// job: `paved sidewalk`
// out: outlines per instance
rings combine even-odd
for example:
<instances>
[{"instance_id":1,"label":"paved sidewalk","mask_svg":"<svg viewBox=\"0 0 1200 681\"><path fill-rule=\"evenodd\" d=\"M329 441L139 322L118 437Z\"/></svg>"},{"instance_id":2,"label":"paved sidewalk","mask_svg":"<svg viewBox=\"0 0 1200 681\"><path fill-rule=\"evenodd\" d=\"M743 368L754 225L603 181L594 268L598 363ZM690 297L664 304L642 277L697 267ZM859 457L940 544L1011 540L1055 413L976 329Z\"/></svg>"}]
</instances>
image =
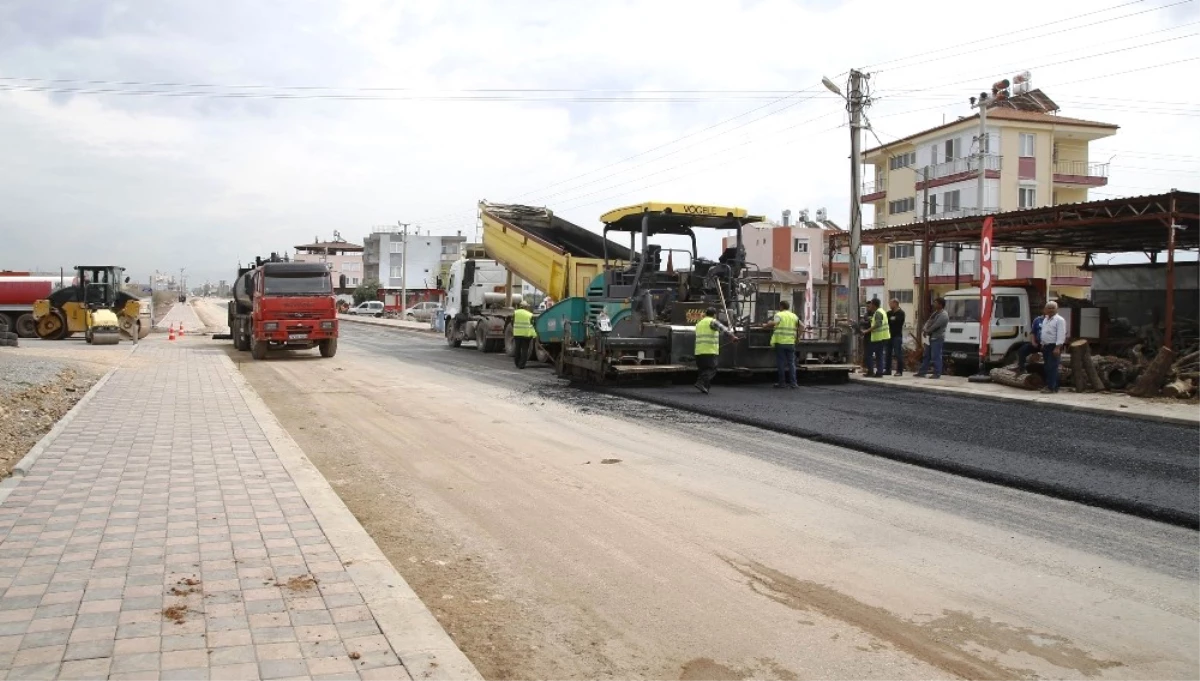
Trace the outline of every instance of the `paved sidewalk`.
<instances>
[{"instance_id":1,"label":"paved sidewalk","mask_svg":"<svg viewBox=\"0 0 1200 681\"><path fill-rule=\"evenodd\" d=\"M112 372L35 452L0 507L0 679L348 679L477 678L477 674L332 491L244 382L222 350L156 340L143 342L123 367Z\"/></svg>"},{"instance_id":2,"label":"paved sidewalk","mask_svg":"<svg viewBox=\"0 0 1200 681\"><path fill-rule=\"evenodd\" d=\"M206 328L197 315L191 304L187 303L175 303L161 319L157 320L154 329L161 331L166 331L173 325L177 330L182 327L186 333L198 333L204 331Z\"/></svg>"},{"instance_id":3,"label":"paved sidewalk","mask_svg":"<svg viewBox=\"0 0 1200 681\"><path fill-rule=\"evenodd\" d=\"M1052 395L1015 388L995 383L972 383L965 377L944 375L938 380L917 377L910 372L900 377L886 376L881 379L868 379L860 374L852 374L851 378L874 386L936 391L996 400L1009 400L1088 412L1117 415L1125 417L1186 425L1200 425L1200 408L1186 401L1148 400L1118 393L1075 393L1067 389Z\"/></svg>"}]
</instances>

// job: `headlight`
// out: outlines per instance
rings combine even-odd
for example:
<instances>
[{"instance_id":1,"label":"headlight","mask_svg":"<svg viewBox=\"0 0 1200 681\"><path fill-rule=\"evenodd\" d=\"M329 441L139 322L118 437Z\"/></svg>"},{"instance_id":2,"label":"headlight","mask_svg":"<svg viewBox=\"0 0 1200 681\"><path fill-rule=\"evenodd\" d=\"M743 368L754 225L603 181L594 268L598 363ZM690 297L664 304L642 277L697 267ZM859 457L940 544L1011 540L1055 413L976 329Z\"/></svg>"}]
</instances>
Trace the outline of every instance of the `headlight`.
<instances>
[{"instance_id":1,"label":"headlight","mask_svg":"<svg viewBox=\"0 0 1200 681\"><path fill-rule=\"evenodd\" d=\"M321 321L321 328L326 329L334 329L334 321Z\"/></svg>"},{"instance_id":2,"label":"headlight","mask_svg":"<svg viewBox=\"0 0 1200 681\"><path fill-rule=\"evenodd\" d=\"M278 329L278 322L265 322L264 325L264 330L269 331L274 331Z\"/></svg>"}]
</instances>

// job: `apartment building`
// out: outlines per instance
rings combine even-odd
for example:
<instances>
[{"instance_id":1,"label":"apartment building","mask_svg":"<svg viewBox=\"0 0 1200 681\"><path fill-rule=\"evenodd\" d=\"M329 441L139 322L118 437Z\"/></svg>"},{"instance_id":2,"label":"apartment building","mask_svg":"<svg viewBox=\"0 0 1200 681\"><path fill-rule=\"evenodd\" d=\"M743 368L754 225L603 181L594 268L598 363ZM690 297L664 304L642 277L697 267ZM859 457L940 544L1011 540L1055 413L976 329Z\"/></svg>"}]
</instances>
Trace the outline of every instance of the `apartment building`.
<instances>
[{"instance_id":1,"label":"apartment building","mask_svg":"<svg viewBox=\"0 0 1200 681\"><path fill-rule=\"evenodd\" d=\"M451 263L460 257L466 238L459 233L453 236L422 234L418 227L404 234L399 227L376 227L371 234L364 238L364 254L363 259L366 278L378 281L381 289L398 293L403 286L415 294L415 300L425 300L440 290L439 277L444 279ZM406 266L408 271L406 277L404 271Z\"/></svg>"},{"instance_id":2,"label":"apartment building","mask_svg":"<svg viewBox=\"0 0 1200 681\"><path fill-rule=\"evenodd\" d=\"M874 210L874 223L865 225L867 229L927 220L978 214L978 181L981 164L984 177L983 214L1088 201L1088 189L1107 185L1108 163L1091 162L1089 143L1114 135L1119 126L1057 115L1058 107L1041 90L1031 90L994 103L988 108L986 133L981 135L979 114L955 120L863 152L861 158L874 179L863 185L862 203ZM996 249L993 255L993 276L1000 278L1046 278L1051 296L1087 297L1092 275L1080 269L1082 255L1041 253L1024 250ZM894 244L875 249L873 267L864 273L863 285L867 298L899 299L912 320L921 286L921 243ZM932 297L951 289L976 285L980 269L977 245L937 244L930 253L929 285Z\"/></svg>"},{"instance_id":3,"label":"apartment building","mask_svg":"<svg viewBox=\"0 0 1200 681\"><path fill-rule=\"evenodd\" d=\"M295 246L295 262L324 262L332 274L334 288L347 289L357 287L363 278L363 247L346 241L335 231L333 240L323 241L316 237L312 243Z\"/></svg>"},{"instance_id":4,"label":"apartment building","mask_svg":"<svg viewBox=\"0 0 1200 681\"><path fill-rule=\"evenodd\" d=\"M783 211L781 223L766 222L747 225L743 230L743 242L748 262L762 271L774 270L802 276L805 283L809 276L813 277L818 317L823 317L827 311L826 302L832 289L836 314L846 314L848 301L849 255L844 253L834 254L832 269L826 251L826 237L832 231L840 232L844 229L828 219L826 209L820 208L811 218L808 209L799 211L796 221L792 222L791 210ZM723 239L723 249L734 246L735 237L728 236Z\"/></svg>"}]
</instances>

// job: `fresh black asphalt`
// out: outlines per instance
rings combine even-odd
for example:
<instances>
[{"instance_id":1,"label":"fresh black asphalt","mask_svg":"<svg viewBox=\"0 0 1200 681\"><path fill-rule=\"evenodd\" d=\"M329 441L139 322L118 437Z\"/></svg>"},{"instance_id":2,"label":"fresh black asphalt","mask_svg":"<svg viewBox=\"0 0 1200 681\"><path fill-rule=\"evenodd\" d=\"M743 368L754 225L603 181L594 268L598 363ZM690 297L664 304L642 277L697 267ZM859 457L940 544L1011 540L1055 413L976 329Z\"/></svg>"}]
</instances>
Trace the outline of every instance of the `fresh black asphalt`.
<instances>
[{"instance_id":1,"label":"fresh black asphalt","mask_svg":"<svg viewBox=\"0 0 1200 681\"><path fill-rule=\"evenodd\" d=\"M853 384L805 386L795 390L777 390L761 385L718 386L707 396L689 386L623 388L613 393L883 456L918 465L1193 528L1200 527L1200 428L1066 410L1052 406L996 401L874 385Z\"/></svg>"}]
</instances>

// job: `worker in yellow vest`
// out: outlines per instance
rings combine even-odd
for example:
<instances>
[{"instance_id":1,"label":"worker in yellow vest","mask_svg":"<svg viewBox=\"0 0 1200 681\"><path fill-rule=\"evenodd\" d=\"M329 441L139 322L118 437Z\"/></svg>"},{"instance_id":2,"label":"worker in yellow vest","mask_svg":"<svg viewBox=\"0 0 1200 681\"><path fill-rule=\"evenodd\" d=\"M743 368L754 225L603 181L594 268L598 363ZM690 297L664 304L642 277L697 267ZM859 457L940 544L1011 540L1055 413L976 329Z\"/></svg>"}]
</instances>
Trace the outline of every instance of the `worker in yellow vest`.
<instances>
[{"instance_id":1,"label":"worker in yellow vest","mask_svg":"<svg viewBox=\"0 0 1200 681\"><path fill-rule=\"evenodd\" d=\"M882 377L884 369L884 353L886 344L890 341L891 336L887 316L883 311L879 299L873 299L868 302L868 312L870 320L870 325L866 333L868 337L867 368L866 377Z\"/></svg>"},{"instance_id":2,"label":"worker in yellow vest","mask_svg":"<svg viewBox=\"0 0 1200 681\"><path fill-rule=\"evenodd\" d=\"M787 387L798 388L796 372L796 343L799 320L796 314L790 311L788 302L781 300L778 311L771 321L767 322L766 327L773 330L770 342L775 351L777 362L777 381L774 387L779 388Z\"/></svg>"},{"instance_id":3,"label":"worker in yellow vest","mask_svg":"<svg viewBox=\"0 0 1200 681\"><path fill-rule=\"evenodd\" d=\"M698 371L698 378L695 387L703 393L708 394L713 380L716 376L720 346L720 334L724 333L730 336L736 341L737 337L731 329L716 319L717 310L713 306L706 309L704 317L695 326L695 341L694 354Z\"/></svg>"},{"instance_id":4,"label":"worker in yellow vest","mask_svg":"<svg viewBox=\"0 0 1200 681\"><path fill-rule=\"evenodd\" d=\"M521 306L513 314L513 335L515 350L514 360L517 369L524 369L531 351L531 346L536 335L533 323L533 315L527 302L522 302Z\"/></svg>"}]
</instances>

